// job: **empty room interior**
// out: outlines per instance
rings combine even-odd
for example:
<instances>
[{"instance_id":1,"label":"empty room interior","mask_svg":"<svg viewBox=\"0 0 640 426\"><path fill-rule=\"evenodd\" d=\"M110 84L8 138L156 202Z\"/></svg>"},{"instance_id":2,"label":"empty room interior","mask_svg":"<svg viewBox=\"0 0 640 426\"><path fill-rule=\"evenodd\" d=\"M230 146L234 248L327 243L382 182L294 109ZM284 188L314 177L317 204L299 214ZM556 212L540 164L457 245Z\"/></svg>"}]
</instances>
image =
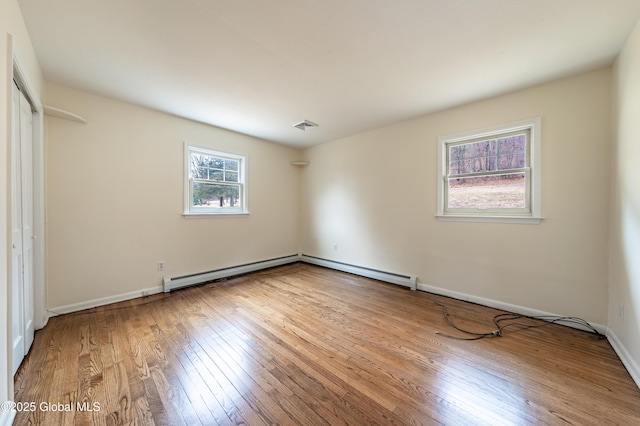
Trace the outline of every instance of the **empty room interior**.
<instances>
[{"instance_id":1,"label":"empty room interior","mask_svg":"<svg viewBox=\"0 0 640 426\"><path fill-rule=\"evenodd\" d=\"M640 2L636 0L505 0L301 1L1 0L0 5L0 120L2 132L0 217L5 229L0 238L0 424L458 424L640 424Z\"/></svg>"}]
</instances>

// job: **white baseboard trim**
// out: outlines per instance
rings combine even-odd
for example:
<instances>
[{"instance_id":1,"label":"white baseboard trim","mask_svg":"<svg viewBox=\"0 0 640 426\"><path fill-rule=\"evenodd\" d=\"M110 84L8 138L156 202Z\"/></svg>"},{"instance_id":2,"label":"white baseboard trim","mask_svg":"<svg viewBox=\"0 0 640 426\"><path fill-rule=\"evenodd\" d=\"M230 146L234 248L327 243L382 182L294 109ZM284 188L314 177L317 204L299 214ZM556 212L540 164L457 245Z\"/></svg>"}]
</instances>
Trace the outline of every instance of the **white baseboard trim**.
<instances>
[{"instance_id":1,"label":"white baseboard trim","mask_svg":"<svg viewBox=\"0 0 640 426\"><path fill-rule=\"evenodd\" d=\"M279 258L226 268L221 269L202 274L196 274L184 277L178 277L181 279L180 286L171 287L170 289L175 289L212 280L246 273L300 261L300 255L296 254ZM106 297L68 305L47 309L46 322L50 318L55 316L79 311L151 295L167 291L167 281L171 282L171 278L165 278L163 283L164 285Z\"/></svg>"},{"instance_id":2,"label":"white baseboard trim","mask_svg":"<svg viewBox=\"0 0 640 426\"><path fill-rule=\"evenodd\" d=\"M214 280L257 271L296 262L302 262L330 268L408 287L415 291L417 279L415 276L404 275L372 269L302 254L298 254L233 266L205 272L172 277L165 277L161 286L131 292L48 309L46 317L47 322L49 318L59 315L75 312L109 304L120 302L154 294L173 290Z\"/></svg>"},{"instance_id":3,"label":"white baseboard trim","mask_svg":"<svg viewBox=\"0 0 640 426\"><path fill-rule=\"evenodd\" d=\"M606 334L609 342L625 367L636 384L640 389L640 367L633 358L622 343L615 333L610 329L608 329Z\"/></svg>"},{"instance_id":4,"label":"white baseboard trim","mask_svg":"<svg viewBox=\"0 0 640 426\"><path fill-rule=\"evenodd\" d=\"M39 328L36 328L36 330L40 330L45 328L48 323L49 319L53 316L51 312L49 310L45 310L45 311L42 317L43 322L43 326Z\"/></svg>"},{"instance_id":5,"label":"white baseboard trim","mask_svg":"<svg viewBox=\"0 0 640 426\"><path fill-rule=\"evenodd\" d=\"M163 291L166 292L223 278L231 277L287 264L294 263L300 261L300 254L286 256L229 267L222 268L210 271L196 273L173 277L164 277L163 282Z\"/></svg>"},{"instance_id":6,"label":"white baseboard trim","mask_svg":"<svg viewBox=\"0 0 640 426\"><path fill-rule=\"evenodd\" d=\"M326 259L303 254L300 254L300 261L307 263L341 271L382 281L408 287L413 290L416 290L417 277L378 270Z\"/></svg>"},{"instance_id":7,"label":"white baseboard trim","mask_svg":"<svg viewBox=\"0 0 640 426\"><path fill-rule=\"evenodd\" d=\"M565 316L560 314L546 312L518 305L512 304L459 292L421 283L418 283L417 288L419 290L445 296L486 306L518 314L529 316ZM587 327L571 322L558 322L556 323L585 331L592 331ZM599 333L606 335L607 327L600 324L590 323Z\"/></svg>"},{"instance_id":8,"label":"white baseboard trim","mask_svg":"<svg viewBox=\"0 0 640 426\"><path fill-rule=\"evenodd\" d=\"M15 410L5 411L1 411L0 409L0 426L11 426L15 417L17 413Z\"/></svg>"},{"instance_id":9,"label":"white baseboard trim","mask_svg":"<svg viewBox=\"0 0 640 426\"><path fill-rule=\"evenodd\" d=\"M48 309L47 313L49 318L55 316L79 311L92 308L142 297L162 292L164 287L158 286L117 295L109 296L103 298L95 299L84 302L57 307Z\"/></svg>"}]
</instances>

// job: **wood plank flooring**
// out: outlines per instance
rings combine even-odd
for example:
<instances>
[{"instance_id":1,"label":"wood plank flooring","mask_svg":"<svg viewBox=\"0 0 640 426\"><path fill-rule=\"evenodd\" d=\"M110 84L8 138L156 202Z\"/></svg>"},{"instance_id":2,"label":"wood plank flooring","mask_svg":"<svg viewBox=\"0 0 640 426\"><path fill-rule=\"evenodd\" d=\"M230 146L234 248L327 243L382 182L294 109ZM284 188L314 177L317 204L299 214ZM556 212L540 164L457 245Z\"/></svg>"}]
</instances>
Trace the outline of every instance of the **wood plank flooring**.
<instances>
[{"instance_id":1,"label":"wood plank flooring","mask_svg":"<svg viewBox=\"0 0 640 426\"><path fill-rule=\"evenodd\" d=\"M450 340L436 332L463 336L444 321L442 309L433 302L443 303L458 326L483 332L495 328L491 319L501 311L309 265L295 264L240 277L53 318L43 330L37 332L33 348L15 378L15 401L36 406L18 413L15 424L70 425L227 425L231 424L336 425L438 424L453 425L551 425L640 424L640 392L606 340L599 340L595 335L558 325L527 329L507 328L502 336L473 341Z\"/></svg>"}]
</instances>

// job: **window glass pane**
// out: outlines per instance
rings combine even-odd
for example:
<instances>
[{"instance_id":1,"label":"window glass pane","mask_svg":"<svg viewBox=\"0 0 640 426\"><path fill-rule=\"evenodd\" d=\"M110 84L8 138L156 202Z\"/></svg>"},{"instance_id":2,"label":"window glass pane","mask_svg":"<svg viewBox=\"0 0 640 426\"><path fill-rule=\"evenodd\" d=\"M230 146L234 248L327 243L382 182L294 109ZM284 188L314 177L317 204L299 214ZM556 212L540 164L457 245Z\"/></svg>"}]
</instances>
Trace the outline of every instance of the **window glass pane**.
<instances>
[{"instance_id":1,"label":"window glass pane","mask_svg":"<svg viewBox=\"0 0 640 426\"><path fill-rule=\"evenodd\" d=\"M193 182L193 189L192 194L194 207L219 208L237 208L241 207L240 198L240 185L222 185L210 183L198 182Z\"/></svg>"},{"instance_id":2,"label":"window glass pane","mask_svg":"<svg viewBox=\"0 0 640 426\"><path fill-rule=\"evenodd\" d=\"M205 167L199 167L197 168L192 168L192 177L196 178L207 179L208 179L208 177L209 169Z\"/></svg>"},{"instance_id":3,"label":"window glass pane","mask_svg":"<svg viewBox=\"0 0 640 426\"><path fill-rule=\"evenodd\" d=\"M190 169L191 177L193 178L224 182L239 182L239 160L231 160L202 154L192 153L191 156Z\"/></svg>"},{"instance_id":4,"label":"window glass pane","mask_svg":"<svg viewBox=\"0 0 640 426\"><path fill-rule=\"evenodd\" d=\"M223 181L224 179L224 172L220 170L211 169L213 170L210 170L209 177L208 179L211 180Z\"/></svg>"},{"instance_id":5,"label":"window glass pane","mask_svg":"<svg viewBox=\"0 0 640 426\"><path fill-rule=\"evenodd\" d=\"M209 157L208 166L213 169L217 169L222 170L224 169L224 164L225 160L221 158L213 157Z\"/></svg>"},{"instance_id":6,"label":"window glass pane","mask_svg":"<svg viewBox=\"0 0 640 426\"><path fill-rule=\"evenodd\" d=\"M496 138L449 146L449 175L455 176L474 173L479 173L489 171L506 170L526 167L526 133L499 138Z\"/></svg>"},{"instance_id":7,"label":"window glass pane","mask_svg":"<svg viewBox=\"0 0 640 426\"><path fill-rule=\"evenodd\" d=\"M454 176L472 173L472 160L468 159L463 159L459 160L451 160L449 166L450 174Z\"/></svg>"},{"instance_id":8,"label":"window glass pane","mask_svg":"<svg viewBox=\"0 0 640 426\"><path fill-rule=\"evenodd\" d=\"M208 179L207 156L202 155L193 153L191 154L190 169L190 173L191 177L196 178Z\"/></svg>"},{"instance_id":9,"label":"window glass pane","mask_svg":"<svg viewBox=\"0 0 640 426\"><path fill-rule=\"evenodd\" d=\"M526 161L526 134L519 134L503 138L497 139L498 145L498 170L505 170L519 168L523 168L527 166Z\"/></svg>"},{"instance_id":10,"label":"window glass pane","mask_svg":"<svg viewBox=\"0 0 640 426\"><path fill-rule=\"evenodd\" d=\"M239 170L239 161L235 160L225 160L225 164L224 166L226 170L237 171Z\"/></svg>"},{"instance_id":11,"label":"window glass pane","mask_svg":"<svg viewBox=\"0 0 640 426\"><path fill-rule=\"evenodd\" d=\"M228 182L238 182L238 173L236 172L225 171L225 181Z\"/></svg>"},{"instance_id":12,"label":"window glass pane","mask_svg":"<svg viewBox=\"0 0 640 426\"><path fill-rule=\"evenodd\" d=\"M448 185L448 208L485 209L526 208L526 182L525 173L518 173L516 174L510 174L449 179Z\"/></svg>"},{"instance_id":13,"label":"window glass pane","mask_svg":"<svg viewBox=\"0 0 640 426\"><path fill-rule=\"evenodd\" d=\"M449 166L451 175L457 175L496 170L497 161L496 157L497 147L497 140L488 140L480 141L464 144L449 146Z\"/></svg>"}]
</instances>

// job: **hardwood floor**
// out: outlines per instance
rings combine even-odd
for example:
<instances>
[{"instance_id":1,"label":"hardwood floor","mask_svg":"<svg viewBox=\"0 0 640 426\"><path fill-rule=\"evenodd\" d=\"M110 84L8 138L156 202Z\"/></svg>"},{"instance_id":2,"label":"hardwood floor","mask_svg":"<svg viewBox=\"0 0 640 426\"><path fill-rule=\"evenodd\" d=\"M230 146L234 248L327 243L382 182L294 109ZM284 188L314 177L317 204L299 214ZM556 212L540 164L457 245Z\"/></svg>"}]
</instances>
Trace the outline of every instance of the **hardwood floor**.
<instances>
[{"instance_id":1,"label":"hardwood floor","mask_svg":"<svg viewBox=\"0 0 640 426\"><path fill-rule=\"evenodd\" d=\"M492 318L501 311L304 264L296 264L218 282L52 318L44 329L37 332L33 348L16 376L15 397L27 410L18 413L15 424L78 425L153 424L159 425L270 424L313 425L408 424L485 425L640 424L640 392L606 340L599 340L595 335L558 325L530 329L506 328L502 336L473 341L454 340L435 334L439 331L462 337L444 321L442 309L433 302L443 303L458 326L480 331L492 330Z\"/></svg>"}]
</instances>

